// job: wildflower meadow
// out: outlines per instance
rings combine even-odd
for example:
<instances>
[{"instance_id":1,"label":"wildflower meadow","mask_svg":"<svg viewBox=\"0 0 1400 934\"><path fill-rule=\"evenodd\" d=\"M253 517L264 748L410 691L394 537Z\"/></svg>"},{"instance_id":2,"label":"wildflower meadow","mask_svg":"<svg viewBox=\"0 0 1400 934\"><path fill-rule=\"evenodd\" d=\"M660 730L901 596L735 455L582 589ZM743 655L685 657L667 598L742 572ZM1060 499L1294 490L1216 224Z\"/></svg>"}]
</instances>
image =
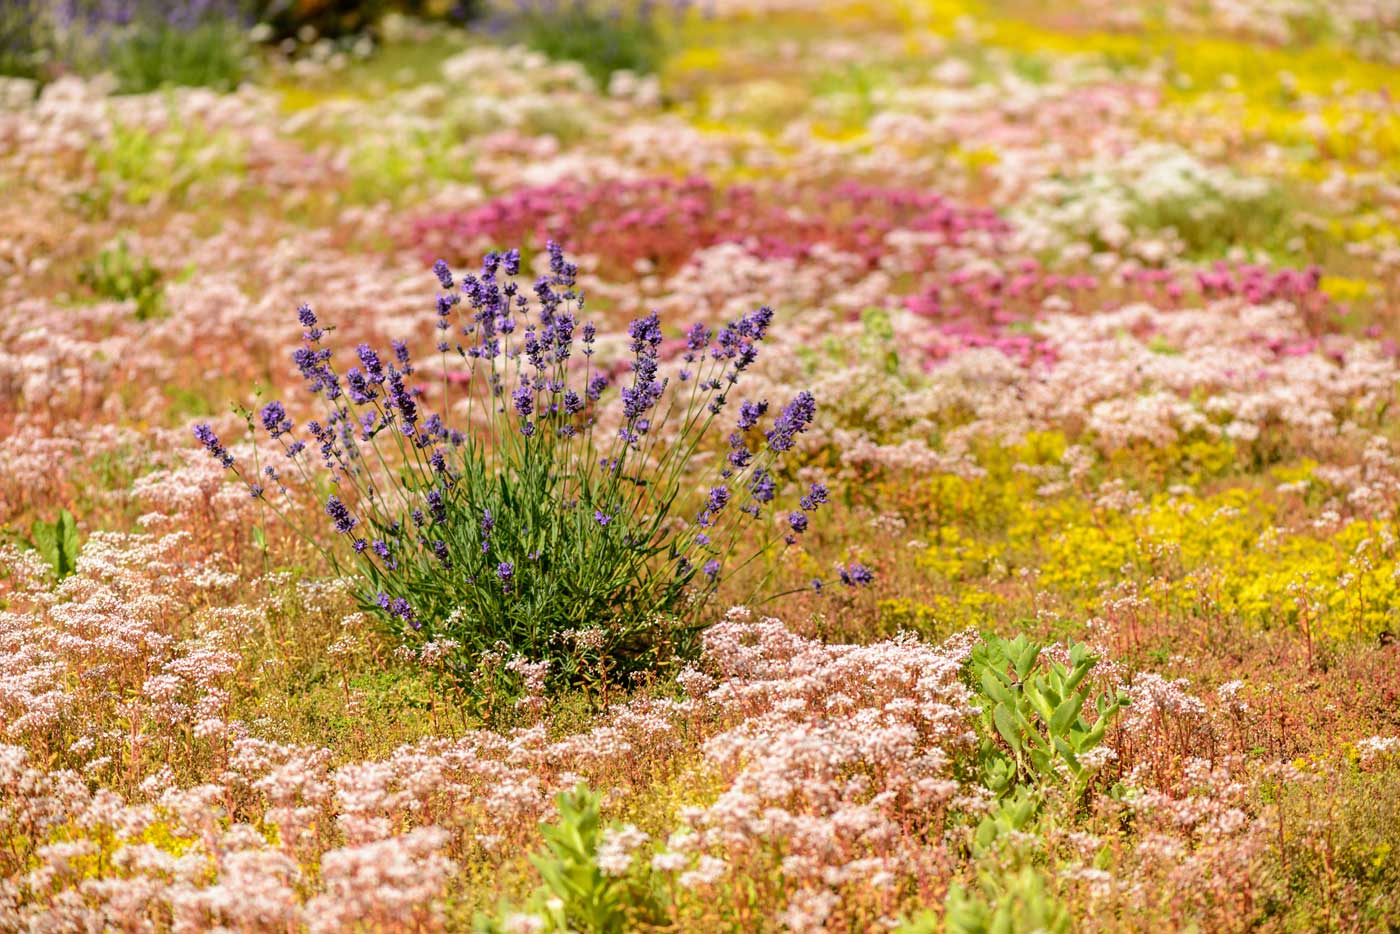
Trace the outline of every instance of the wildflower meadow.
<instances>
[{"instance_id":1,"label":"wildflower meadow","mask_svg":"<svg viewBox=\"0 0 1400 934\"><path fill-rule=\"evenodd\" d=\"M1400 4L1393 0L225 0L0 0L0 932L820 932L1400 932Z\"/></svg>"}]
</instances>

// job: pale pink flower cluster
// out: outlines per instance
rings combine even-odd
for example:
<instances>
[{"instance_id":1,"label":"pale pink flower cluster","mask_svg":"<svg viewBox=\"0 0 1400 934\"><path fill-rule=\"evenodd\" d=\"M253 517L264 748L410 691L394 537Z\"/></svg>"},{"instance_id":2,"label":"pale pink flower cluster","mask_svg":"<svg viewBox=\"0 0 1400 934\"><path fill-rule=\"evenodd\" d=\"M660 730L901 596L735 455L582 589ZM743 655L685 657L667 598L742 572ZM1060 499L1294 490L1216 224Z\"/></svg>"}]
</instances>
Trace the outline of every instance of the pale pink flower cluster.
<instances>
[{"instance_id":1,"label":"pale pink flower cluster","mask_svg":"<svg viewBox=\"0 0 1400 934\"><path fill-rule=\"evenodd\" d=\"M966 753L973 740L968 692L958 679L962 653L906 638L867 646L830 645L796 636L775 619L755 619L738 609L705 633L706 656L720 678L705 700L733 725L704 742L705 767L720 776L725 788L711 805L685 810L685 826L670 838L670 852L657 858L655 867L681 871L680 885L693 889L727 878L763 878L759 868L780 853L783 879L796 889L784 923L815 929L838 901L872 899L886 910L883 880L931 873L944 856L928 847L929 835L936 839L959 784L952 776L953 761Z\"/></svg>"}]
</instances>

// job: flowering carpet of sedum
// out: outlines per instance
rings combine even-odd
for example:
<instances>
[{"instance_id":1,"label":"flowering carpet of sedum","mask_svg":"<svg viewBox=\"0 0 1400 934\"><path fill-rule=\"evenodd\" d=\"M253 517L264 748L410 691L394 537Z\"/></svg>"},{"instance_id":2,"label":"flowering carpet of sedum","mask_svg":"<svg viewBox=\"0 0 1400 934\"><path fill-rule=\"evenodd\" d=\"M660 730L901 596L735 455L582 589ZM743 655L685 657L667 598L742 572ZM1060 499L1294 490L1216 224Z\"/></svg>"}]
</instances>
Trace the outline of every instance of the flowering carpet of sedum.
<instances>
[{"instance_id":1,"label":"flowering carpet of sedum","mask_svg":"<svg viewBox=\"0 0 1400 934\"><path fill-rule=\"evenodd\" d=\"M233 93L187 87L120 96L98 78L0 87L0 931L1376 931L1400 926L1400 201L1400 6L1377 2L1116 2L721 0L661 24L667 55L657 74L596 80L586 68L484 35L409 24L368 59L266 63Z\"/></svg>"}]
</instances>

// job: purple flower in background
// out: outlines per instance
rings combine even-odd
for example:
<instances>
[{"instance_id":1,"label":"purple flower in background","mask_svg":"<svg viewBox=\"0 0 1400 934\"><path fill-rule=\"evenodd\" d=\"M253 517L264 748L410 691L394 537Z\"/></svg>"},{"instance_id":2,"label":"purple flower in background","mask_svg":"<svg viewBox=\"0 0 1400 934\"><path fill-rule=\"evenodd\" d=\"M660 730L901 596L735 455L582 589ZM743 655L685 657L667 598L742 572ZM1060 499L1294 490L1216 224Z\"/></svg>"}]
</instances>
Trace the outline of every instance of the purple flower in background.
<instances>
[{"instance_id":1,"label":"purple flower in background","mask_svg":"<svg viewBox=\"0 0 1400 934\"><path fill-rule=\"evenodd\" d=\"M448 264L443 259L438 259L433 266L433 273L438 279L443 289L450 290L454 288L454 281L452 273Z\"/></svg>"},{"instance_id":2,"label":"purple flower in background","mask_svg":"<svg viewBox=\"0 0 1400 934\"><path fill-rule=\"evenodd\" d=\"M363 372L357 367L352 367L345 375L348 392L351 401L357 405L364 405L374 400L378 394L370 385Z\"/></svg>"},{"instance_id":3,"label":"purple flower in background","mask_svg":"<svg viewBox=\"0 0 1400 934\"><path fill-rule=\"evenodd\" d=\"M347 534L358 524L358 520L351 515L347 506L333 494L328 498L325 508L325 512L332 520L336 531L341 534Z\"/></svg>"},{"instance_id":4,"label":"purple flower in background","mask_svg":"<svg viewBox=\"0 0 1400 934\"><path fill-rule=\"evenodd\" d=\"M329 349L312 350L309 346L294 350L292 357L301 374L308 382L311 392L316 393L325 392L328 399L333 400L339 397L341 393L338 378L328 364L331 354Z\"/></svg>"},{"instance_id":5,"label":"purple flower in background","mask_svg":"<svg viewBox=\"0 0 1400 934\"><path fill-rule=\"evenodd\" d=\"M563 362L571 356L574 337L575 318L570 314L565 313L558 316L553 324L555 349L554 358L556 362Z\"/></svg>"},{"instance_id":6,"label":"purple flower in background","mask_svg":"<svg viewBox=\"0 0 1400 934\"><path fill-rule=\"evenodd\" d=\"M522 418L527 417L533 412L534 402L534 393L529 387L521 386L512 392L511 396L517 413Z\"/></svg>"},{"instance_id":7,"label":"purple flower in background","mask_svg":"<svg viewBox=\"0 0 1400 934\"><path fill-rule=\"evenodd\" d=\"M657 380L658 365L655 356L655 347L660 341L659 326L652 332L656 316L654 312L650 319L641 319L633 322L631 331L634 335L634 347L639 348L633 366L635 375L633 385L622 389L623 414L630 421L635 421L656 405L664 392L666 384L664 380ZM649 425L637 425L641 432L645 433ZM654 337L656 344L652 343Z\"/></svg>"},{"instance_id":8,"label":"purple flower in background","mask_svg":"<svg viewBox=\"0 0 1400 934\"><path fill-rule=\"evenodd\" d=\"M446 507L441 492L437 490L430 490L426 495L426 500L429 507L429 512L435 522L440 523L445 522L447 518Z\"/></svg>"},{"instance_id":9,"label":"purple flower in background","mask_svg":"<svg viewBox=\"0 0 1400 934\"><path fill-rule=\"evenodd\" d=\"M640 354L653 355L663 340L663 336L660 327L658 314L654 311L645 318L633 320L629 326L628 332L633 341L631 349L634 354Z\"/></svg>"},{"instance_id":10,"label":"purple flower in background","mask_svg":"<svg viewBox=\"0 0 1400 934\"><path fill-rule=\"evenodd\" d=\"M716 559L711 559L705 563L702 569L707 578L712 582L715 580L721 568L720 562Z\"/></svg>"},{"instance_id":11,"label":"purple flower in background","mask_svg":"<svg viewBox=\"0 0 1400 934\"><path fill-rule=\"evenodd\" d=\"M800 511L794 511L789 514L788 519L789 524L793 531L799 534L805 532L808 527L808 518L806 514Z\"/></svg>"},{"instance_id":12,"label":"purple flower in background","mask_svg":"<svg viewBox=\"0 0 1400 934\"><path fill-rule=\"evenodd\" d=\"M552 288L549 278L541 277L534 283L534 290L539 302L540 316L541 320L546 322L551 321L564 301L564 297Z\"/></svg>"},{"instance_id":13,"label":"purple flower in background","mask_svg":"<svg viewBox=\"0 0 1400 934\"><path fill-rule=\"evenodd\" d=\"M767 400L763 400L756 403L746 400L740 404L740 414L738 422L739 431L747 431L754 427L762 416L766 413L768 406Z\"/></svg>"},{"instance_id":14,"label":"purple flower in background","mask_svg":"<svg viewBox=\"0 0 1400 934\"><path fill-rule=\"evenodd\" d=\"M578 270L576 265L566 262L561 245L552 240L547 242L546 248L550 258L549 263L554 284L570 289L575 285Z\"/></svg>"},{"instance_id":15,"label":"purple flower in background","mask_svg":"<svg viewBox=\"0 0 1400 934\"><path fill-rule=\"evenodd\" d=\"M828 502L828 489L820 483L812 483L808 494L802 497L800 501L801 508L809 512L814 511L821 505Z\"/></svg>"},{"instance_id":16,"label":"purple flower in background","mask_svg":"<svg viewBox=\"0 0 1400 934\"><path fill-rule=\"evenodd\" d=\"M731 450L728 456L728 464L735 470L743 470L751 461L754 454L745 446L743 436L738 432L732 432L729 438Z\"/></svg>"},{"instance_id":17,"label":"purple flower in background","mask_svg":"<svg viewBox=\"0 0 1400 934\"><path fill-rule=\"evenodd\" d=\"M388 376L390 404L399 411L401 419L401 432L406 436L414 435L414 426L417 419L417 409L411 395L405 387L401 373L390 366Z\"/></svg>"},{"instance_id":18,"label":"purple flower in background","mask_svg":"<svg viewBox=\"0 0 1400 934\"><path fill-rule=\"evenodd\" d=\"M602 393L608 386L608 378L600 374L593 376L587 387L586 394L589 400L594 402L598 401Z\"/></svg>"},{"instance_id":19,"label":"purple flower in background","mask_svg":"<svg viewBox=\"0 0 1400 934\"><path fill-rule=\"evenodd\" d=\"M738 372L744 370L757 358L755 343L763 339L773 317L773 311L765 306L725 326L719 333L711 350L711 357L716 360L735 360L734 369L729 375L730 382L736 382Z\"/></svg>"},{"instance_id":20,"label":"purple flower in background","mask_svg":"<svg viewBox=\"0 0 1400 934\"><path fill-rule=\"evenodd\" d=\"M497 567L496 572L499 579L504 582L508 582L513 578L514 572L514 567L512 563L508 562L500 562Z\"/></svg>"},{"instance_id":21,"label":"purple flower in background","mask_svg":"<svg viewBox=\"0 0 1400 934\"><path fill-rule=\"evenodd\" d=\"M687 352L684 358L687 362L693 362L696 358L696 352L704 349L713 336L713 331L702 324L697 322L691 326L687 333Z\"/></svg>"},{"instance_id":22,"label":"purple flower in background","mask_svg":"<svg viewBox=\"0 0 1400 934\"><path fill-rule=\"evenodd\" d=\"M460 295L453 293L444 293L437 296L437 311L439 319L436 325L437 329L446 331L450 326L448 320L453 308L460 303Z\"/></svg>"},{"instance_id":23,"label":"purple flower in background","mask_svg":"<svg viewBox=\"0 0 1400 934\"><path fill-rule=\"evenodd\" d=\"M613 518L609 515L604 513L600 510L596 510L594 516L596 523L600 526L606 526Z\"/></svg>"},{"instance_id":24,"label":"purple flower in background","mask_svg":"<svg viewBox=\"0 0 1400 934\"><path fill-rule=\"evenodd\" d=\"M867 585L873 582L874 576L870 569L859 563L853 562L846 567L839 568L840 579L843 584L850 587L857 587Z\"/></svg>"},{"instance_id":25,"label":"purple flower in background","mask_svg":"<svg viewBox=\"0 0 1400 934\"><path fill-rule=\"evenodd\" d=\"M287 416L283 404L279 401L271 401L261 409L261 419L264 427L274 439L292 430L293 424Z\"/></svg>"},{"instance_id":26,"label":"purple flower in background","mask_svg":"<svg viewBox=\"0 0 1400 934\"><path fill-rule=\"evenodd\" d=\"M659 395L653 388L658 384L648 383L637 386L625 387L621 390L624 416L630 421L638 418L653 407Z\"/></svg>"},{"instance_id":27,"label":"purple flower in background","mask_svg":"<svg viewBox=\"0 0 1400 934\"><path fill-rule=\"evenodd\" d=\"M226 468L232 468L235 462L233 456L223 447L214 431L206 422L194 426L193 431L194 436L207 451Z\"/></svg>"},{"instance_id":28,"label":"purple flower in background","mask_svg":"<svg viewBox=\"0 0 1400 934\"><path fill-rule=\"evenodd\" d=\"M483 280L490 282L494 282L502 257L498 252L490 251L484 255L482 265L481 275Z\"/></svg>"},{"instance_id":29,"label":"purple flower in background","mask_svg":"<svg viewBox=\"0 0 1400 934\"><path fill-rule=\"evenodd\" d=\"M383 367L377 352L369 344L361 343L357 348L357 354L366 372L368 381L374 383L383 383L385 379Z\"/></svg>"},{"instance_id":30,"label":"purple flower in background","mask_svg":"<svg viewBox=\"0 0 1400 934\"><path fill-rule=\"evenodd\" d=\"M770 474L763 468L756 468L749 488L755 500L760 503L772 502L776 495L776 483Z\"/></svg>"},{"instance_id":31,"label":"purple flower in background","mask_svg":"<svg viewBox=\"0 0 1400 934\"><path fill-rule=\"evenodd\" d=\"M762 306L741 320L739 327L742 333L756 340L763 339L774 317L774 310L767 306Z\"/></svg>"},{"instance_id":32,"label":"purple flower in background","mask_svg":"<svg viewBox=\"0 0 1400 934\"><path fill-rule=\"evenodd\" d=\"M530 328L526 333L523 343L523 349L532 366L538 369L543 368L544 364L543 356L544 346L540 341L534 329Z\"/></svg>"},{"instance_id":33,"label":"purple flower in background","mask_svg":"<svg viewBox=\"0 0 1400 934\"><path fill-rule=\"evenodd\" d=\"M792 449L796 435L805 431L815 417L816 404L811 392L803 391L781 411L772 428L766 435L771 449L776 452L782 452Z\"/></svg>"},{"instance_id":34,"label":"purple flower in background","mask_svg":"<svg viewBox=\"0 0 1400 934\"><path fill-rule=\"evenodd\" d=\"M376 599L378 604L381 608L407 622L414 623L416 629L418 625L415 621L411 605L405 598L400 597L391 599L387 593L379 592Z\"/></svg>"}]
</instances>

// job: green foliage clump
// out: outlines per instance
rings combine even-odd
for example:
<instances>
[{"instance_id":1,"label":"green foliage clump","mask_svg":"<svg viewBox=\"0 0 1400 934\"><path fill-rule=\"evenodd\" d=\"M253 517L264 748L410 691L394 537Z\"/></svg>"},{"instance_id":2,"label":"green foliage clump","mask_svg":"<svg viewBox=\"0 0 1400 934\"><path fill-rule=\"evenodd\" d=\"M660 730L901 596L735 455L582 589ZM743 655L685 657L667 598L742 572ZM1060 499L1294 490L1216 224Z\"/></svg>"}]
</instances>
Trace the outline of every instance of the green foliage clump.
<instances>
[{"instance_id":1,"label":"green foliage clump","mask_svg":"<svg viewBox=\"0 0 1400 934\"><path fill-rule=\"evenodd\" d=\"M613 73L624 71L645 75L659 72L667 52L654 8L647 4L602 6L582 0L566 3L555 0L523 3L514 21L514 32L530 47L554 59L577 61L601 87L606 87Z\"/></svg>"},{"instance_id":2,"label":"green foliage clump","mask_svg":"<svg viewBox=\"0 0 1400 934\"><path fill-rule=\"evenodd\" d=\"M608 852L616 844L608 837L642 839L635 829L614 823L605 827L601 819L601 796L583 784L557 797L558 819L554 824L541 825L545 846L530 859L545 881L524 912L503 905L494 916L479 916L474 925L479 934L504 934L513 915L532 916L540 931L615 934L662 923L666 915L659 894L635 859L624 850Z\"/></svg>"},{"instance_id":3,"label":"green foliage clump","mask_svg":"<svg viewBox=\"0 0 1400 934\"><path fill-rule=\"evenodd\" d=\"M351 151L348 168L349 180L348 197L356 203L378 203L384 201L407 200L421 194L426 187L439 184L470 181L475 177L473 161L463 153L459 136L443 128L412 130L406 139L389 137L378 140L359 140Z\"/></svg>"},{"instance_id":4,"label":"green foliage clump","mask_svg":"<svg viewBox=\"0 0 1400 934\"><path fill-rule=\"evenodd\" d=\"M955 883L950 886L941 918L935 911L925 910L894 928L894 934L1021 934L1026 931L1041 934L1069 934L1073 929L1073 919L1066 905L1047 889L1045 873L1036 867L1027 865L1015 871L990 871L980 874L975 889Z\"/></svg>"},{"instance_id":5,"label":"green foliage clump","mask_svg":"<svg viewBox=\"0 0 1400 934\"><path fill-rule=\"evenodd\" d=\"M166 86L203 86L230 91L244 79L249 63L248 8L242 0L210 0L202 4L173 4L147 0L131 0L123 4L104 3L99 0L72 0L64 5L39 3L34 0L7 0L0 12L0 73L45 81L67 73L86 74L111 73L122 93L144 93Z\"/></svg>"},{"instance_id":6,"label":"green foliage clump","mask_svg":"<svg viewBox=\"0 0 1400 934\"><path fill-rule=\"evenodd\" d=\"M29 543L45 560L60 580L75 572L80 545L75 517L65 508L53 522L35 520L32 525Z\"/></svg>"},{"instance_id":7,"label":"green foliage clump","mask_svg":"<svg viewBox=\"0 0 1400 934\"><path fill-rule=\"evenodd\" d=\"M1044 646L1022 635L1011 641L988 635L972 652L968 665L969 676L980 695L982 732L980 755L987 786L1003 797L1022 787L1069 786L1073 798L1082 797L1098 769L1084 758L1099 746L1109 725L1129 700L1110 689L1101 692L1093 704L1094 685L1086 679L1099 660L1081 643L1070 643L1068 666L1044 653ZM1091 720L1083 716L1086 706L1097 715Z\"/></svg>"},{"instance_id":8,"label":"green foliage clump","mask_svg":"<svg viewBox=\"0 0 1400 934\"><path fill-rule=\"evenodd\" d=\"M48 37L45 28L45 20L41 13L41 4L35 0L6 0L0 7L0 76L34 79L41 77Z\"/></svg>"},{"instance_id":9,"label":"green foliage clump","mask_svg":"<svg viewBox=\"0 0 1400 934\"><path fill-rule=\"evenodd\" d=\"M979 880L978 889L970 891L957 883L951 886L945 904L945 930L950 934L1015 934L1035 931L1044 934L1068 934L1072 929L1071 916L1065 905L1047 890L1044 874L1035 867L1025 866L1014 874L986 873Z\"/></svg>"},{"instance_id":10,"label":"green foliage clump","mask_svg":"<svg viewBox=\"0 0 1400 934\"><path fill-rule=\"evenodd\" d=\"M91 262L84 266L79 275L79 282L101 297L119 301L132 301L136 304L136 320L144 321L159 316L163 310L162 274L147 258L133 255L124 239L115 245L104 249Z\"/></svg>"},{"instance_id":11,"label":"green foliage clump","mask_svg":"<svg viewBox=\"0 0 1400 934\"><path fill-rule=\"evenodd\" d=\"M1214 189L1206 189L1195 199L1177 199L1141 200L1130 217L1129 224L1149 230L1173 230L1180 237L1190 256L1204 258L1220 258L1233 247L1247 245L1281 255L1288 252L1286 244L1302 232L1295 220L1288 195L1279 188L1271 186L1239 196L1231 196Z\"/></svg>"},{"instance_id":12,"label":"green foliage clump","mask_svg":"<svg viewBox=\"0 0 1400 934\"><path fill-rule=\"evenodd\" d=\"M895 929L898 934L1011 934L1024 931L1066 934L1073 928L1068 907L1047 888L1045 870L1037 864L1033 846L1026 841L1045 835L1041 809L1043 794L1037 789L1020 785L980 821L969 850L976 868L974 885L950 884L941 919L933 910L925 910Z\"/></svg>"},{"instance_id":13,"label":"green foliage clump","mask_svg":"<svg viewBox=\"0 0 1400 934\"><path fill-rule=\"evenodd\" d=\"M139 206L161 201L179 204L190 195L191 190L210 179L231 175L242 176L246 168L246 148L243 142L223 131L212 132L196 124L184 125L174 124L158 131L114 122L108 138L90 153L97 175L97 182L77 197L78 205L89 214L104 216L115 200ZM245 198L253 193L245 186Z\"/></svg>"},{"instance_id":14,"label":"green foliage clump","mask_svg":"<svg viewBox=\"0 0 1400 934\"><path fill-rule=\"evenodd\" d=\"M209 18L190 27L182 27L163 21L144 23L110 44L107 61L121 91L127 93L144 93L168 86L201 86L223 91L233 90L244 78L248 69L249 48L246 29L233 19Z\"/></svg>"}]
</instances>

